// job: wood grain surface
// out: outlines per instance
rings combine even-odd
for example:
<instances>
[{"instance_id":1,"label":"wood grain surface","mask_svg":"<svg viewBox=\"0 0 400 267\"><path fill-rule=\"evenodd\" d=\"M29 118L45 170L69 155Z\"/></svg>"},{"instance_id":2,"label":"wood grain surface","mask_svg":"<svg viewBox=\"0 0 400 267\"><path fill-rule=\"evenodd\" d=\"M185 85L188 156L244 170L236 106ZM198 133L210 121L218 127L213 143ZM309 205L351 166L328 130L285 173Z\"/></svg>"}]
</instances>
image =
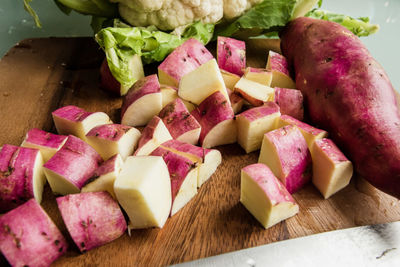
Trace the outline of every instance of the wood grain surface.
<instances>
[{"instance_id":1,"label":"wood grain surface","mask_svg":"<svg viewBox=\"0 0 400 267\"><path fill-rule=\"evenodd\" d=\"M400 219L399 201L373 188L361 179L353 178L350 185L326 201L311 184L293 195L300 207L299 214L267 230L263 229L260 225L239 202L240 192L240 169L248 164L255 163L258 158L258 151L247 155L237 144L219 147L223 155L223 163L210 180L203 185L196 196L179 212L167 221L163 229L134 230L130 237L126 234L114 242L81 254L72 241L63 223L51 190L46 186L42 205L66 237L70 245L68 252L54 263L55 266L161 266L183 262L287 239L356 226L395 221ZM91 38L51 38L24 40L11 49L0 62L0 145L7 144L19 145L28 130L35 127L49 131L56 132L51 117L51 112L59 107L70 104L76 105L90 111L105 111L115 122L119 122L121 99L98 89L99 67L104 56ZM248 66L265 67L268 45L261 41L248 42ZM146 67L146 75L156 71L156 65ZM273 48L278 49L280 44L274 43ZM6 263L3 257L1 265ZM214 48L215 44L211 44L210 49Z\"/></svg>"}]
</instances>

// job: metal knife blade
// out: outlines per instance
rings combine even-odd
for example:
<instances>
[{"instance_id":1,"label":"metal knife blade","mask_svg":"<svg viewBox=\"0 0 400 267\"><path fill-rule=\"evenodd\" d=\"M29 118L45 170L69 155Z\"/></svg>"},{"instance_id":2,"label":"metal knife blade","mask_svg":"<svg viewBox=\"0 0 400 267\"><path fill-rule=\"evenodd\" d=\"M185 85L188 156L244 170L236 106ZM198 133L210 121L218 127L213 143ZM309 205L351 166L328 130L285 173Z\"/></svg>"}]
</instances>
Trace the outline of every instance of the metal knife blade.
<instances>
[{"instance_id":1,"label":"metal knife blade","mask_svg":"<svg viewBox=\"0 0 400 267\"><path fill-rule=\"evenodd\" d=\"M400 266L400 221L390 223L365 226L333 231L299 238L287 240L219 255L180 264L179 266L189 267L194 266L244 266L248 267L261 266L285 266L283 267L300 266L352 266L356 267L361 266Z\"/></svg>"}]
</instances>

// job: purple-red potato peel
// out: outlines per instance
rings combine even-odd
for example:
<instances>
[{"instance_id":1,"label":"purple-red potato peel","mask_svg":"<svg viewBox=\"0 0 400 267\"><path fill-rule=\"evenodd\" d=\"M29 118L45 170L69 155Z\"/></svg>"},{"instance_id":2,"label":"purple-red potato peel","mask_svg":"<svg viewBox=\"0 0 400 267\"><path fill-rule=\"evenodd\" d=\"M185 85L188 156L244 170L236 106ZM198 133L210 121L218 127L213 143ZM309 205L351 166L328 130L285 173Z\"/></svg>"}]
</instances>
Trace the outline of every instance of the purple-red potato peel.
<instances>
[{"instance_id":1,"label":"purple-red potato peel","mask_svg":"<svg viewBox=\"0 0 400 267\"><path fill-rule=\"evenodd\" d=\"M171 86L178 87L181 78L185 75L199 67L201 65L207 62L213 58L212 55L202 43L195 39L191 38L184 43L178 47L170 54L164 60L158 67L158 74L160 83Z\"/></svg>"},{"instance_id":2,"label":"purple-red potato peel","mask_svg":"<svg viewBox=\"0 0 400 267\"><path fill-rule=\"evenodd\" d=\"M92 146L102 157L105 161L106 160L115 155L120 154L123 160L132 154L137 145L139 139L141 135L139 130L135 128L128 126L120 124L107 124L105 125L100 125L94 128L87 133L86 137L88 144Z\"/></svg>"},{"instance_id":3,"label":"purple-red potato peel","mask_svg":"<svg viewBox=\"0 0 400 267\"><path fill-rule=\"evenodd\" d=\"M197 190L198 168L195 163L186 157L185 157L161 147L159 147L150 154L153 156L161 156L166 164L168 168L169 173L171 182L171 194L172 198L171 217L182 208L197 194Z\"/></svg>"},{"instance_id":4,"label":"purple-red potato peel","mask_svg":"<svg viewBox=\"0 0 400 267\"><path fill-rule=\"evenodd\" d=\"M266 165L258 163L244 167L241 171L241 190L240 201L261 224L264 228L268 228L280 222L297 214L299 208L295 201L287 190Z\"/></svg>"},{"instance_id":5,"label":"purple-red potato peel","mask_svg":"<svg viewBox=\"0 0 400 267\"><path fill-rule=\"evenodd\" d=\"M173 138L174 139L194 145L198 143L199 138L201 130L201 126L193 116L189 112L185 106L181 99L177 98L168 104L160 111L159 116L163 121L168 130Z\"/></svg>"},{"instance_id":6,"label":"purple-red potato peel","mask_svg":"<svg viewBox=\"0 0 400 267\"><path fill-rule=\"evenodd\" d=\"M306 142L300 131L297 127L289 125L269 132L264 135L263 141L258 162L268 166L277 178L279 178L291 195L300 189L311 180L311 155Z\"/></svg>"},{"instance_id":7,"label":"purple-red potato peel","mask_svg":"<svg viewBox=\"0 0 400 267\"><path fill-rule=\"evenodd\" d=\"M89 145L75 136L70 135L64 145L48 162L43 165L46 176L51 188L54 193L63 195L75 193L79 193L80 190L86 182L86 181L92 177L95 171L102 162L101 156Z\"/></svg>"},{"instance_id":8,"label":"purple-red potato peel","mask_svg":"<svg viewBox=\"0 0 400 267\"><path fill-rule=\"evenodd\" d=\"M147 124L153 117L159 113L162 108L162 96L158 79L156 73L142 78L135 83L129 90L125 97L124 97L121 109L121 124L132 126L143 126Z\"/></svg>"},{"instance_id":9,"label":"purple-red potato peel","mask_svg":"<svg viewBox=\"0 0 400 267\"><path fill-rule=\"evenodd\" d=\"M307 104L306 108L313 123L327 130L333 140L351 160L357 172L372 184L383 191L400 199L400 116L393 87L385 71L371 55L360 39L339 24L307 18L299 18L289 23L282 35L282 51L294 68L296 75L296 85L302 92Z\"/></svg>"},{"instance_id":10,"label":"purple-red potato peel","mask_svg":"<svg viewBox=\"0 0 400 267\"><path fill-rule=\"evenodd\" d=\"M319 129L312 126L304 122L298 120L288 115L281 115L280 119L279 117L277 128L284 127L282 126L292 125L297 127L301 132L306 141L310 151L315 140L323 138L324 138L329 134L325 130Z\"/></svg>"},{"instance_id":11,"label":"purple-red potato peel","mask_svg":"<svg viewBox=\"0 0 400 267\"><path fill-rule=\"evenodd\" d=\"M66 241L57 227L38 203L33 198L25 203L0 217L0 250L12 266L49 266L54 261L66 252L68 245Z\"/></svg>"},{"instance_id":12,"label":"purple-red potato peel","mask_svg":"<svg viewBox=\"0 0 400 267\"><path fill-rule=\"evenodd\" d=\"M39 150L30 148L26 148L5 144L0 151L0 212L8 211L18 206L32 198L34 198L40 203L42 199L43 188L46 182L46 179L43 172L43 160Z\"/></svg>"},{"instance_id":13,"label":"purple-red potato peel","mask_svg":"<svg viewBox=\"0 0 400 267\"><path fill-rule=\"evenodd\" d=\"M273 51L269 51L267 64L266 67L267 70L272 72L272 76L271 87L276 87L289 88L293 89L297 87L295 83L290 76L289 65L286 58L280 54Z\"/></svg>"},{"instance_id":14,"label":"purple-red potato peel","mask_svg":"<svg viewBox=\"0 0 400 267\"><path fill-rule=\"evenodd\" d=\"M176 140L169 140L169 141L162 143L161 147L183 156L198 164L199 168L197 187L200 187L203 183L209 179L216 170L222 161L222 157L220 152L215 149L208 149L196 146Z\"/></svg>"},{"instance_id":15,"label":"purple-red potato peel","mask_svg":"<svg viewBox=\"0 0 400 267\"><path fill-rule=\"evenodd\" d=\"M289 115L293 117L298 120L303 121L304 117L303 96L300 90L285 88L275 87L275 97L274 101L278 104L280 108L281 114L285 115Z\"/></svg>"},{"instance_id":16,"label":"purple-red potato peel","mask_svg":"<svg viewBox=\"0 0 400 267\"><path fill-rule=\"evenodd\" d=\"M222 69L229 72L240 76L243 75L243 69L246 68L246 46L244 41L238 40L232 38L219 36L217 40L217 54L218 66Z\"/></svg>"},{"instance_id":17,"label":"purple-red potato peel","mask_svg":"<svg viewBox=\"0 0 400 267\"><path fill-rule=\"evenodd\" d=\"M103 245L116 239L123 235L127 227L124 216L117 202L112 198L108 192L90 192L86 193L73 194L57 198L57 204L65 224L73 240L81 252L84 252Z\"/></svg>"},{"instance_id":18,"label":"purple-red potato peel","mask_svg":"<svg viewBox=\"0 0 400 267\"><path fill-rule=\"evenodd\" d=\"M112 122L107 114L103 112L88 112L76 106L70 105L69 106L65 106L54 111L52 113L53 120L58 133L62 135L73 135L78 137L83 140L85 140L85 135L94 127L98 125L107 124L113 123Z\"/></svg>"},{"instance_id":19,"label":"purple-red potato peel","mask_svg":"<svg viewBox=\"0 0 400 267\"><path fill-rule=\"evenodd\" d=\"M154 150L158 147L164 142L173 139L167 128L161 119L156 115L147 125L142 132L141 138L140 138L138 143L138 147L134 153L135 156L148 155Z\"/></svg>"},{"instance_id":20,"label":"purple-red potato peel","mask_svg":"<svg viewBox=\"0 0 400 267\"><path fill-rule=\"evenodd\" d=\"M36 128L32 128L34 129L29 130L24 140L21 145L22 147L26 147L30 148L39 149L45 163L63 146L67 139L67 136L53 134Z\"/></svg>"},{"instance_id":21,"label":"purple-red potato peel","mask_svg":"<svg viewBox=\"0 0 400 267\"><path fill-rule=\"evenodd\" d=\"M235 114L239 113L242 109L245 101L244 100L240 95L227 88L227 90L231 104L231 106L233 110L234 114Z\"/></svg>"},{"instance_id":22,"label":"purple-red potato peel","mask_svg":"<svg viewBox=\"0 0 400 267\"><path fill-rule=\"evenodd\" d=\"M121 168L124 163L121 156L118 154L109 159L99 166L95 171L93 175L90 179L86 181L85 185L82 187L81 192L92 192L105 191L109 192L112 197L115 198L114 185L117 176L120 172Z\"/></svg>"},{"instance_id":23,"label":"purple-red potato peel","mask_svg":"<svg viewBox=\"0 0 400 267\"><path fill-rule=\"evenodd\" d=\"M203 147L208 148L214 147L220 145L228 144L236 142L237 138L237 129L233 111L231 106L223 94L218 91L208 97L191 113L201 125L200 143Z\"/></svg>"}]
</instances>

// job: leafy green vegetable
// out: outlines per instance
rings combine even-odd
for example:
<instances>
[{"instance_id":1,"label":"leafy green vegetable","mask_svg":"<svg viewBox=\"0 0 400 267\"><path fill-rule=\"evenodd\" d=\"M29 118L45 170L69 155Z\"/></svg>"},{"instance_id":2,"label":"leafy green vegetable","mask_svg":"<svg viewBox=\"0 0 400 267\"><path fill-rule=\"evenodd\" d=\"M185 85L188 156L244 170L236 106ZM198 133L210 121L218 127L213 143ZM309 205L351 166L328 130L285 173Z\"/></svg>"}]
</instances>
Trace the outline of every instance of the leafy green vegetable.
<instances>
[{"instance_id":1,"label":"leafy green vegetable","mask_svg":"<svg viewBox=\"0 0 400 267\"><path fill-rule=\"evenodd\" d=\"M306 16L313 18L321 19L336 22L340 24L345 27L351 31L356 35L360 37L363 36L367 36L376 32L379 30L379 25L370 23L369 18L363 17L357 18L353 18L346 15L338 14L327 11L317 9L313 9L315 10L310 11Z\"/></svg>"},{"instance_id":2,"label":"leafy green vegetable","mask_svg":"<svg viewBox=\"0 0 400 267\"><path fill-rule=\"evenodd\" d=\"M37 14L36 13L32 8L30 5L30 2L32 2L32 0L24 0L24 8L33 18L37 27L41 28L41 24Z\"/></svg>"},{"instance_id":3,"label":"leafy green vegetable","mask_svg":"<svg viewBox=\"0 0 400 267\"><path fill-rule=\"evenodd\" d=\"M249 34L254 36L274 29L280 26L282 27L290 20L297 0L265 0L252 8L233 22L227 25L217 25L215 32L215 36L236 36L240 34L244 31L259 29Z\"/></svg>"},{"instance_id":4,"label":"leafy green vegetable","mask_svg":"<svg viewBox=\"0 0 400 267\"><path fill-rule=\"evenodd\" d=\"M140 55L144 64L161 61L171 52L189 38L196 38L204 44L208 43L213 35L214 25L197 22L187 27L182 35L176 35L158 30L152 26L146 28L140 27L123 27L127 24L122 23L118 20L114 20L114 27L105 28L99 31L95 36L96 40L105 52L108 65L114 77L124 86L130 87L135 81L132 75L131 67L129 63L135 54Z\"/></svg>"}]
</instances>

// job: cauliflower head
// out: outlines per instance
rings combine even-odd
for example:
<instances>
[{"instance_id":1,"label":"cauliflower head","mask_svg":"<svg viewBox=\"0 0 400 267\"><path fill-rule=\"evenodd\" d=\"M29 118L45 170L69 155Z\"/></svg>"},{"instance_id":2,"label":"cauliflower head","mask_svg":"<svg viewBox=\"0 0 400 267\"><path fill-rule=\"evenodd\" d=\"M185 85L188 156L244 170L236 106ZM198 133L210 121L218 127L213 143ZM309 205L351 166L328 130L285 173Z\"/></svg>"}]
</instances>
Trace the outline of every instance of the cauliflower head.
<instances>
[{"instance_id":1,"label":"cauliflower head","mask_svg":"<svg viewBox=\"0 0 400 267\"><path fill-rule=\"evenodd\" d=\"M133 26L146 26L153 25L162 30L173 30L179 27L187 25L199 20L205 23L216 23L222 19L231 20L241 15L247 10L263 0L109 0L118 4L120 16Z\"/></svg>"}]
</instances>

